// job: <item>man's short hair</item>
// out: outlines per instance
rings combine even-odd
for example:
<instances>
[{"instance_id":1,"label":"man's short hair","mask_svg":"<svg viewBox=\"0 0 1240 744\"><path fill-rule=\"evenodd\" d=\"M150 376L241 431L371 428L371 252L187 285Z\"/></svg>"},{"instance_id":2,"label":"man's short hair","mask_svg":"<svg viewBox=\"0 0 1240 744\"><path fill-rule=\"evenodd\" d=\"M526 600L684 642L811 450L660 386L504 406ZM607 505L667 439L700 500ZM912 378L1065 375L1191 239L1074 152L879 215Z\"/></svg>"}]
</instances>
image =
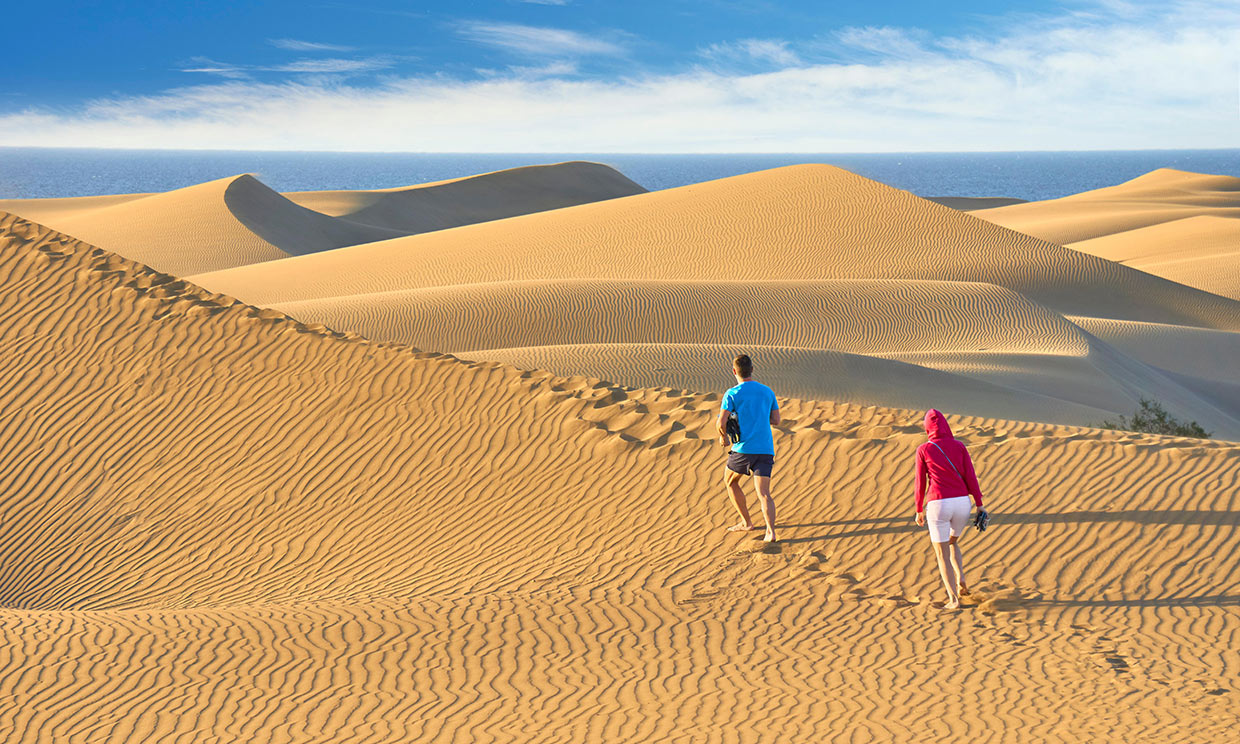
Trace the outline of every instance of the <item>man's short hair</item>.
<instances>
[{"instance_id":1,"label":"man's short hair","mask_svg":"<svg viewBox=\"0 0 1240 744\"><path fill-rule=\"evenodd\" d=\"M753 368L753 364L749 356L744 354L736 356L733 363L734 369L742 378L747 378L752 376Z\"/></svg>"}]
</instances>

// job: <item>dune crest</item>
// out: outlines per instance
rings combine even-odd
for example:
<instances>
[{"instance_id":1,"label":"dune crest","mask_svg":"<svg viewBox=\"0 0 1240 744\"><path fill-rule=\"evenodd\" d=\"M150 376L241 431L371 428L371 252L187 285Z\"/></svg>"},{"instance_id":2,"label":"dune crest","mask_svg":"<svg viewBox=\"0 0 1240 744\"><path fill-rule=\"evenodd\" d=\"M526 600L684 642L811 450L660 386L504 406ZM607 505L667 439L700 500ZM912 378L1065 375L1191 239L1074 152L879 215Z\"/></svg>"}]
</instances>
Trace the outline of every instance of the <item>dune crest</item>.
<instances>
[{"instance_id":1,"label":"dune crest","mask_svg":"<svg viewBox=\"0 0 1240 744\"><path fill-rule=\"evenodd\" d=\"M613 168L597 163L575 161L548 165L526 166L456 179L393 189L366 191L328 191L294 192L285 194L291 201L325 214L412 234L444 229L642 193L647 191Z\"/></svg>"}]
</instances>

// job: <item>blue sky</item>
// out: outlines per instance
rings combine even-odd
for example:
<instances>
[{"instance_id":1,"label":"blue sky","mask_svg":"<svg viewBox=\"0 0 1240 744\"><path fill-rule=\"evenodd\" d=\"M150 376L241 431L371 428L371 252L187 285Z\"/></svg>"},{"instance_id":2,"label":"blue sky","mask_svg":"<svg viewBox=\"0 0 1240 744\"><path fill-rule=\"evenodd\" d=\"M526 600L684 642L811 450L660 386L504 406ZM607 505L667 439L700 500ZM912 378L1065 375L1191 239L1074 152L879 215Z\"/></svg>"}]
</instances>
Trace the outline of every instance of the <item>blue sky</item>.
<instances>
[{"instance_id":1,"label":"blue sky","mask_svg":"<svg viewBox=\"0 0 1240 744\"><path fill-rule=\"evenodd\" d=\"M526 152L805 152L1235 147L1240 126L1240 7L1236 2L1089 0L1053 3L955 2L783 2L775 0L630 0L487 0L448 2L147 2L24 3L9 10L0 96L0 145Z\"/></svg>"}]
</instances>

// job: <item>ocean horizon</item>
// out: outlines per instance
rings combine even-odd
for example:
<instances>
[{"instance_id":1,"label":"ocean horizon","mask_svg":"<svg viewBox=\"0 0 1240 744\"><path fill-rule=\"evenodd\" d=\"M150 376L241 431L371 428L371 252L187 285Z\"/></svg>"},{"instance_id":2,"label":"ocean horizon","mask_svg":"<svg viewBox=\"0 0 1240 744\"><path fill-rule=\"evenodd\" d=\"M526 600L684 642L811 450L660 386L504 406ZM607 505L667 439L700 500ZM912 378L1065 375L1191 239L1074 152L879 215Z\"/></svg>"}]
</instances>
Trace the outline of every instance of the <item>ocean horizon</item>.
<instances>
[{"instance_id":1,"label":"ocean horizon","mask_svg":"<svg viewBox=\"0 0 1240 744\"><path fill-rule=\"evenodd\" d=\"M166 191L249 172L277 191L391 188L462 177L501 169L574 160L588 160L608 164L651 191L802 163L826 163L922 196L1007 197L1028 200L1045 200L1121 183L1161 167L1240 177L1240 149L1180 150L942 153L639 154L635 153L393 153L258 151L136 150L0 147L0 199L65 197Z\"/></svg>"}]
</instances>

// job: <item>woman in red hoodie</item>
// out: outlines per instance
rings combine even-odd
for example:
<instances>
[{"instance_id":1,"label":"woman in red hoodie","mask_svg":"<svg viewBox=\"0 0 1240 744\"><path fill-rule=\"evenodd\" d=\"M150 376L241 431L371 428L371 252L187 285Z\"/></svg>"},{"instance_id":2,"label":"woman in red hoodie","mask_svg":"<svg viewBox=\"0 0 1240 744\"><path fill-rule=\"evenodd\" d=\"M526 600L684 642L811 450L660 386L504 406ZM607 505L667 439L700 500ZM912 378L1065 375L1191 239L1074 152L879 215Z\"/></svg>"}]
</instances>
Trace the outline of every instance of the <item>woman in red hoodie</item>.
<instances>
[{"instance_id":1,"label":"woman in red hoodie","mask_svg":"<svg viewBox=\"0 0 1240 744\"><path fill-rule=\"evenodd\" d=\"M973 464L965 445L954 438L945 417L937 410L931 409L926 414L924 424L929 440L916 450L916 522L919 526L928 524L930 535L941 576L949 597L945 609L958 609L961 596L969 593L964 575L962 556L957 540L967 526L972 509L970 494L980 511L983 501Z\"/></svg>"}]
</instances>

